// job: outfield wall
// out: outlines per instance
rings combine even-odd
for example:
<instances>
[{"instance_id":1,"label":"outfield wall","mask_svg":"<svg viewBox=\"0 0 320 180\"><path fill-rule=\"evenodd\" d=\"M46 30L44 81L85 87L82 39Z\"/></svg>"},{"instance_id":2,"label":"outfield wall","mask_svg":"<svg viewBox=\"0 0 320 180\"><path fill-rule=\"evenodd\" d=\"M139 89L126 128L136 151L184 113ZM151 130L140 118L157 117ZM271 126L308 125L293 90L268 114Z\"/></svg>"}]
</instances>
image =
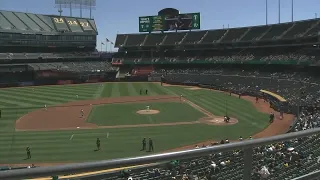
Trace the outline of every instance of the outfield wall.
<instances>
[{"instance_id":1,"label":"outfield wall","mask_svg":"<svg viewBox=\"0 0 320 180\"><path fill-rule=\"evenodd\" d=\"M39 71L5 72L0 72L0 88L11 87L35 86L48 85L55 85L74 84L89 83L106 82L110 82L115 81L116 73L118 72L90 72L84 73L66 72L52 71L47 70L45 71Z\"/></svg>"}]
</instances>

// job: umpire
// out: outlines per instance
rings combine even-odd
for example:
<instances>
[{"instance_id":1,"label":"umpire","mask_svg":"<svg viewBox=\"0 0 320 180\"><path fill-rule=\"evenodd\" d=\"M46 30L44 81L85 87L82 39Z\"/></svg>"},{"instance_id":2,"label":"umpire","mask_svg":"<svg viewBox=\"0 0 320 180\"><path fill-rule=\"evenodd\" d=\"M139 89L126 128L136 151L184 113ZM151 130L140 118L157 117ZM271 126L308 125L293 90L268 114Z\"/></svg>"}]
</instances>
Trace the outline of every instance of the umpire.
<instances>
[{"instance_id":1,"label":"umpire","mask_svg":"<svg viewBox=\"0 0 320 180\"><path fill-rule=\"evenodd\" d=\"M147 150L146 149L146 138L143 138L142 143L142 147L141 151Z\"/></svg>"},{"instance_id":2,"label":"umpire","mask_svg":"<svg viewBox=\"0 0 320 180\"><path fill-rule=\"evenodd\" d=\"M153 152L154 148L153 143L153 141L150 137L149 140L149 152Z\"/></svg>"}]
</instances>

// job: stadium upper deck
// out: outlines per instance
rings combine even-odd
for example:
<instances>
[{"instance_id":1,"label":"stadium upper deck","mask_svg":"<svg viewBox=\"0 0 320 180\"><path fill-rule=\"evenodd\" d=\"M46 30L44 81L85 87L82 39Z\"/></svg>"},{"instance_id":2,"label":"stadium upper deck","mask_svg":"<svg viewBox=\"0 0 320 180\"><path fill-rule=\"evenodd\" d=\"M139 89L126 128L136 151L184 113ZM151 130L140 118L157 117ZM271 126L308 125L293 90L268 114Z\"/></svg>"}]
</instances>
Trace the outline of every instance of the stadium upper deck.
<instances>
[{"instance_id":1,"label":"stadium upper deck","mask_svg":"<svg viewBox=\"0 0 320 180\"><path fill-rule=\"evenodd\" d=\"M82 33L93 34L97 35L97 28L94 20L90 19L70 17L57 16L53 15L46 15L26 13L18 12L4 11L0 10L0 32L30 33L34 33L46 35L46 34L51 35L57 35L60 33Z\"/></svg>"},{"instance_id":2,"label":"stadium upper deck","mask_svg":"<svg viewBox=\"0 0 320 180\"><path fill-rule=\"evenodd\" d=\"M15 52L16 50L10 47L24 47L24 52L28 52L27 48L38 47L75 47L73 48L81 47L93 49L96 47L96 37L98 33L96 25L93 19L60 16L54 15L46 15L27 13L6 11L0 10L0 44L3 52ZM36 52L44 52L42 50Z\"/></svg>"},{"instance_id":3,"label":"stadium upper deck","mask_svg":"<svg viewBox=\"0 0 320 180\"><path fill-rule=\"evenodd\" d=\"M280 41L278 40L290 41L289 45L293 42L289 40L304 39L310 39L318 36L318 33L320 29L320 19L311 19L309 20L299 21L287 23L259 26L224 29L181 32L156 33L145 34L118 34L116 39L115 46L120 48L125 47L141 47L164 46L175 46L180 45L189 46L210 45L219 43L224 44L230 44L239 43L251 45L253 41L255 46L268 41ZM315 38L313 42L319 42Z\"/></svg>"}]
</instances>

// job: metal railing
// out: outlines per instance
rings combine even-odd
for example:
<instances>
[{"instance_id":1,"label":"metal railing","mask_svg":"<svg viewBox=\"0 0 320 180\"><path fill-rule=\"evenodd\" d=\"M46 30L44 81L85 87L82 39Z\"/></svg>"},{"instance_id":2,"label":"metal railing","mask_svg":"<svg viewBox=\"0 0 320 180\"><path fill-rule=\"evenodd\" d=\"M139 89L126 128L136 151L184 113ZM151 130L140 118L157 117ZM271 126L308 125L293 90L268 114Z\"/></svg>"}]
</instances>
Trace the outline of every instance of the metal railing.
<instances>
[{"instance_id":1,"label":"metal railing","mask_svg":"<svg viewBox=\"0 0 320 180\"><path fill-rule=\"evenodd\" d=\"M247 140L239 142L232 143L220 145L204 148L173 152L136 157L108 160L93 162L81 163L64 165L49 167L41 167L28 169L14 170L4 171L0 171L0 180L10 180L41 177L56 175L70 174L77 173L89 172L108 169L136 165L148 164L152 163L184 159L207 155L213 153L229 151L236 149L242 149L244 152L244 160L243 179L247 180L251 180L251 176L253 157L253 147L258 146L264 145L307 136L319 134L320 132L320 128L316 128L303 131L291 133L264 138L252 140Z\"/></svg>"}]
</instances>

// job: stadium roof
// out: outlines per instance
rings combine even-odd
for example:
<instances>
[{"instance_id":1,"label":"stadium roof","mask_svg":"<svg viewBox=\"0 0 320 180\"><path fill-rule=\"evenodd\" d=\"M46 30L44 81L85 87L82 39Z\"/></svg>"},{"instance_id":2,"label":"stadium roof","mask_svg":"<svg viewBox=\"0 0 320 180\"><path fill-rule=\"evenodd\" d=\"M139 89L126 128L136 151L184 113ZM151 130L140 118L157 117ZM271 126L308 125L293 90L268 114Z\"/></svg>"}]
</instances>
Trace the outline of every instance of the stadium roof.
<instances>
[{"instance_id":1,"label":"stadium roof","mask_svg":"<svg viewBox=\"0 0 320 180\"><path fill-rule=\"evenodd\" d=\"M0 32L20 33L45 34L50 35L50 34L54 35L62 33L84 33L97 34L97 28L94 20L92 19L81 18L73 17L69 17L54 15L45 15L28 13L7 11L0 10Z\"/></svg>"}]
</instances>

